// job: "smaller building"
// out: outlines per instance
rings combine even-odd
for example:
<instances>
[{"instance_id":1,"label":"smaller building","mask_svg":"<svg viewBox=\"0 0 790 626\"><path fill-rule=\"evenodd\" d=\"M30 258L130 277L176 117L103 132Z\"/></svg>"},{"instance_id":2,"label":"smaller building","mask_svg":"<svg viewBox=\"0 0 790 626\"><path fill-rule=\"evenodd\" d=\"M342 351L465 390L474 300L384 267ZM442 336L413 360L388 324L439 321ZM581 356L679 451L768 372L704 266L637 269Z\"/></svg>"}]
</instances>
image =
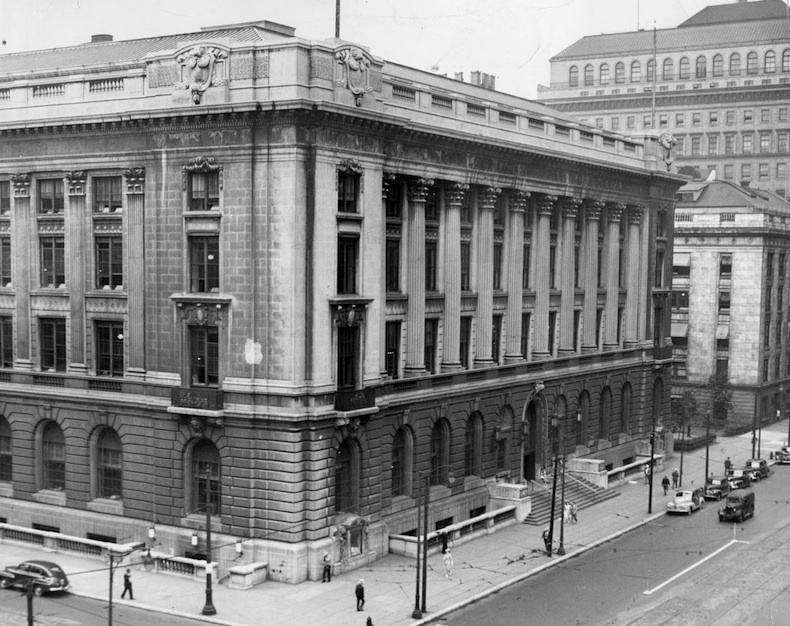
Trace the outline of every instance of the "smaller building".
<instances>
[{"instance_id":1,"label":"smaller building","mask_svg":"<svg viewBox=\"0 0 790 626\"><path fill-rule=\"evenodd\" d=\"M790 364L788 357L788 306L790 267L790 203L774 194L729 182L712 179L687 184L678 191L675 216L675 243L672 280L671 329L674 358L673 395L679 395L688 389L699 390L698 401L702 405L708 400L706 387L712 374L726 373L733 388L733 410L738 421L759 420L769 423L784 406L782 396L787 393Z\"/></svg>"}]
</instances>

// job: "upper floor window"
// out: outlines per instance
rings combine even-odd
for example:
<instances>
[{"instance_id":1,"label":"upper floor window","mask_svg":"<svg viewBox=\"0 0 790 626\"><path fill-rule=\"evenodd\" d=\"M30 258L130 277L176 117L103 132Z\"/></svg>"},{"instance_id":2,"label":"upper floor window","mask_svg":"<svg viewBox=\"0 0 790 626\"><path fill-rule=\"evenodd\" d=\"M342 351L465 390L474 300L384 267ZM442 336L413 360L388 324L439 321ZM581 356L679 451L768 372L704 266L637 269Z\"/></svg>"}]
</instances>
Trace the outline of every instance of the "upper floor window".
<instances>
[{"instance_id":1,"label":"upper floor window","mask_svg":"<svg viewBox=\"0 0 790 626\"><path fill-rule=\"evenodd\" d=\"M686 79L690 78L690 62L687 56L680 59L679 66L679 79Z\"/></svg>"},{"instance_id":2,"label":"upper floor window","mask_svg":"<svg viewBox=\"0 0 790 626\"><path fill-rule=\"evenodd\" d=\"M763 153L770 152L771 142L771 137L769 133L760 133L760 152Z\"/></svg>"},{"instance_id":3,"label":"upper floor window","mask_svg":"<svg viewBox=\"0 0 790 626\"><path fill-rule=\"evenodd\" d=\"M192 452L192 457L190 511L199 512L205 514L207 507L210 515L219 515L221 511L221 459L216 447L211 441L204 439L196 444Z\"/></svg>"},{"instance_id":4,"label":"upper floor window","mask_svg":"<svg viewBox=\"0 0 790 626\"><path fill-rule=\"evenodd\" d=\"M386 275L386 292L400 292L400 239L387 239L385 253Z\"/></svg>"},{"instance_id":5,"label":"upper floor window","mask_svg":"<svg viewBox=\"0 0 790 626\"><path fill-rule=\"evenodd\" d=\"M360 187L360 174L355 171L351 167L346 170L338 170L338 212L353 213L358 213L358 199Z\"/></svg>"},{"instance_id":6,"label":"upper floor window","mask_svg":"<svg viewBox=\"0 0 790 626\"><path fill-rule=\"evenodd\" d=\"M12 432L9 424L5 417L0 416L0 481L5 482L11 482L13 478Z\"/></svg>"},{"instance_id":7,"label":"upper floor window","mask_svg":"<svg viewBox=\"0 0 790 626\"><path fill-rule=\"evenodd\" d=\"M189 179L189 209L195 211L217 209L219 208L219 198L220 180L219 171L209 171L205 172L191 172Z\"/></svg>"},{"instance_id":8,"label":"upper floor window","mask_svg":"<svg viewBox=\"0 0 790 626\"><path fill-rule=\"evenodd\" d=\"M624 83L625 79L625 64L622 62L618 62L615 67L615 83L619 84Z\"/></svg>"},{"instance_id":9,"label":"upper floor window","mask_svg":"<svg viewBox=\"0 0 790 626\"><path fill-rule=\"evenodd\" d=\"M44 237L40 237L40 287L57 287L65 284L64 237L60 236L51 237L48 236Z\"/></svg>"},{"instance_id":10,"label":"upper floor window","mask_svg":"<svg viewBox=\"0 0 790 626\"><path fill-rule=\"evenodd\" d=\"M729 68L729 72L730 76L739 76L741 72L741 58L739 53L733 53L730 57Z\"/></svg>"},{"instance_id":11,"label":"upper floor window","mask_svg":"<svg viewBox=\"0 0 790 626\"><path fill-rule=\"evenodd\" d=\"M696 65L695 78L706 78L707 70L707 59L703 56L698 56L696 60Z\"/></svg>"},{"instance_id":12,"label":"upper floor window","mask_svg":"<svg viewBox=\"0 0 790 626\"><path fill-rule=\"evenodd\" d=\"M460 249L461 256L460 260L461 266L461 290L468 291L471 289L471 246L469 242L461 242Z\"/></svg>"},{"instance_id":13,"label":"upper floor window","mask_svg":"<svg viewBox=\"0 0 790 626\"><path fill-rule=\"evenodd\" d=\"M124 376L124 346L123 321L98 321L95 326L96 364L96 375L101 376Z\"/></svg>"},{"instance_id":14,"label":"upper floor window","mask_svg":"<svg viewBox=\"0 0 790 626\"><path fill-rule=\"evenodd\" d=\"M672 58L667 58L663 60L662 71L662 80L672 80L673 76L674 66Z\"/></svg>"},{"instance_id":15,"label":"upper floor window","mask_svg":"<svg viewBox=\"0 0 790 626\"><path fill-rule=\"evenodd\" d=\"M11 198L10 193L10 181L0 181L0 215L6 215L10 213L10 202Z\"/></svg>"},{"instance_id":16,"label":"upper floor window","mask_svg":"<svg viewBox=\"0 0 790 626\"><path fill-rule=\"evenodd\" d=\"M357 294L356 282L358 253L358 237L342 236L338 236L337 259L337 294Z\"/></svg>"},{"instance_id":17,"label":"upper floor window","mask_svg":"<svg viewBox=\"0 0 790 626\"><path fill-rule=\"evenodd\" d=\"M192 386L218 386L219 382L219 329L214 326L189 326L190 350L190 381Z\"/></svg>"},{"instance_id":18,"label":"upper floor window","mask_svg":"<svg viewBox=\"0 0 790 626\"><path fill-rule=\"evenodd\" d=\"M189 280L190 292L195 293L219 292L219 236L207 236L205 237L189 237L190 273Z\"/></svg>"},{"instance_id":19,"label":"upper floor window","mask_svg":"<svg viewBox=\"0 0 790 626\"><path fill-rule=\"evenodd\" d=\"M753 135L747 134L742 136L742 152L746 154L752 153Z\"/></svg>"},{"instance_id":20,"label":"upper floor window","mask_svg":"<svg viewBox=\"0 0 790 626\"><path fill-rule=\"evenodd\" d=\"M747 56L747 74L753 75L758 73L758 56L756 52L750 52Z\"/></svg>"},{"instance_id":21,"label":"upper floor window","mask_svg":"<svg viewBox=\"0 0 790 626\"><path fill-rule=\"evenodd\" d=\"M776 56L774 51L769 50L765 53L764 60L764 73L775 73L776 69Z\"/></svg>"},{"instance_id":22,"label":"upper floor window","mask_svg":"<svg viewBox=\"0 0 790 626\"><path fill-rule=\"evenodd\" d=\"M493 289L498 290L502 289L502 263L503 247L501 243L495 243L493 247Z\"/></svg>"},{"instance_id":23,"label":"upper floor window","mask_svg":"<svg viewBox=\"0 0 790 626\"><path fill-rule=\"evenodd\" d=\"M653 59L649 59L647 63L647 72L646 81L653 81L655 78L655 63Z\"/></svg>"},{"instance_id":24,"label":"upper floor window","mask_svg":"<svg viewBox=\"0 0 790 626\"><path fill-rule=\"evenodd\" d=\"M65 476L65 441L63 433L59 425L54 422L49 422L44 429L42 437L42 489L64 490L66 486Z\"/></svg>"},{"instance_id":25,"label":"upper floor window","mask_svg":"<svg viewBox=\"0 0 790 626\"><path fill-rule=\"evenodd\" d=\"M577 87L579 80L579 71L578 67L574 65L570 67L569 72L569 87Z\"/></svg>"},{"instance_id":26,"label":"upper floor window","mask_svg":"<svg viewBox=\"0 0 790 626\"><path fill-rule=\"evenodd\" d=\"M96 270L96 289L113 289L123 286L123 241L121 236L98 236L95 238Z\"/></svg>"},{"instance_id":27,"label":"upper floor window","mask_svg":"<svg viewBox=\"0 0 790 626\"><path fill-rule=\"evenodd\" d=\"M745 111L744 109L743 119L744 123L752 123L753 121L753 113L752 109L746 109Z\"/></svg>"},{"instance_id":28,"label":"upper floor window","mask_svg":"<svg viewBox=\"0 0 790 626\"><path fill-rule=\"evenodd\" d=\"M641 65L639 61L634 61L631 63L630 74L630 78L631 82L641 82Z\"/></svg>"},{"instance_id":29,"label":"upper floor window","mask_svg":"<svg viewBox=\"0 0 790 626\"><path fill-rule=\"evenodd\" d=\"M589 64L585 66L584 73L584 82L585 86L592 86L594 83L594 70L593 65Z\"/></svg>"},{"instance_id":30,"label":"upper floor window","mask_svg":"<svg viewBox=\"0 0 790 626\"><path fill-rule=\"evenodd\" d=\"M425 241L425 289L432 292L437 290L437 272L438 268L437 249L437 241Z\"/></svg>"},{"instance_id":31,"label":"upper floor window","mask_svg":"<svg viewBox=\"0 0 790 626\"><path fill-rule=\"evenodd\" d=\"M730 110L726 112L726 124L728 125L732 125L736 123L736 113L734 110Z\"/></svg>"},{"instance_id":32,"label":"upper floor window","mask_svg":"<svg viewBox=\"0 0 790 626\"><path fill-rule=\"evenodd\" d=\"M64 210L64 185L62 179L46 179L38 181L38 203L39 213L45 214L62 213Z\"/></svg>"},{"instance_id":33,"label":"upper floor window","mask_svg":"<svg viewBox=\"0 0 790 626\"><path fill-rule=\"evenodd\" d=\"M42 318L39 324L41 369L45 371L66 371L66 320L58 318Z\"/></svg>"},{"instance_id":34,"label":"upper floor window","mask_svg":"<svg viewBox=\"0 0 790 626\"><path fill-rule=\"evenodd\" d=\"M7 368L13 367L13 323L11 315L7 316L0 316L0 367Z\"/></svg>"},{"instance_id":35,"label":"upper floor window","mask_svg":"<svg viewBox=\"0 0 790 626\"><path fill-rule=\"evenodd\" d=\"M12 257L11 252L12 246L10 237L2 236L0 239L0 287L9 287L12 282L12 267L11 263Z\"/></svg>"},{"instance_id":36,"label":"upper floor window","mask_svg":"<svg viewBox=\"0 0 790 626\"><path fill-rule=\"evenodd\" d=\"M97 444L97 496L103 498L122 498L122 468L123 464L121 440L115 430L108 427L101 431Z\"/></svg>"},{"instance_id":37,"label":"upper floor window","mask_svg":"<svg viewBox=\"0 0 790 626\"><path fill-rule=\"evenodd\" d=\"M94 193L93 204L95 212L110 213L122 209L121 177L97 177L93 179L93 189Z\"/></svg>"},{"instance_id":38,"label":"upper floor window","mask_svg":"<svg viewBox=\"0 0 790 626\"><path fill-rule=\"evenodd\" d=\"M600 79L600 85L608 85L609 81L609 65L605 63L601 64L599 73Z\"/></svg>"},{"instance_id":39,"label":"upper floor window","mask_svg":"<svg viewBox=\"0 0 790 626\"><path fill-rule=\"evenodd\" d=\"M788 49L783 51L782 58L782 72L790 72L790 49Z\"/></svg>"},{"instance_id":40,"label":"upper floor window","mask_svg":"<svg viewBox=\"0 0 790 626\"><path fill-rule=\"evenodd\" d=\"M724 70L724 60L722 54L717 54L713 56L712 74L714 77L718 77L723 76Z\"/></svg>"}]
</instances>

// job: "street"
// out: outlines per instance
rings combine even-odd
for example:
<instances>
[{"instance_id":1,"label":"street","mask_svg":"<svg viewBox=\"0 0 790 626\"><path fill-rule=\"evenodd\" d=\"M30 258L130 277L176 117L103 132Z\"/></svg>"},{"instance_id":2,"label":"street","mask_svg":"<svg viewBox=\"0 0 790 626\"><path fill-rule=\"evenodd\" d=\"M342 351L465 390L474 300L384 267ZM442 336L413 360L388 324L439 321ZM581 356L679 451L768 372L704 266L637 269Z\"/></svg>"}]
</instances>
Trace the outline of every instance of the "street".
<instances>
[{"instance_id":1,"label":"street","mask_svg":"<svg viewBox=\"0 0 790 626\"><path fill-rule=\"evenodd\" d=\"M785 489L790 467L775 467L772 477L753 486L757 500L755 518L740 524L720 523L717 518L718 502L708 501L703 509L690 516L665 516L657 521L449 616L445 623L455 626L474 625L484 623L505 626L512 624L603 624L612 626L673 624L678 623L719 624L771 623L780 606L787 608L785 579L775 575L790 568L790 556L785 548L790 538L789 504Z\"/></svg>"}]
</instances>

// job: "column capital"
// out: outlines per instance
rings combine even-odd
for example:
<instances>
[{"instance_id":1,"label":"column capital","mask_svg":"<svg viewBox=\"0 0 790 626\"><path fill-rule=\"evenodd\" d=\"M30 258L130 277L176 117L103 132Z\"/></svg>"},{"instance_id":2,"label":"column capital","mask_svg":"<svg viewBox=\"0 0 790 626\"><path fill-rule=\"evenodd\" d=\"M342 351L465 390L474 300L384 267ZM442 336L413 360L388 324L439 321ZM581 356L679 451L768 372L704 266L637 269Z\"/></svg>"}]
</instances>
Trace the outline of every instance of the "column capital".
<instances>
[{"instance_id":1,"label":"column capital","mask_svg":"<svg viewBox=\"0 0 790 626\"><path fill-rule=\"evenodd\" d=\"M484 187L479 191L480 208L493 208L495 205L498 197L501 193L501 188L488 186L489 187Z\"/></svg>"},{"instance_id":2,"label":"column capital","mask_svg":"<svg viewBox=\"0 0 790 626\"><path fill-rule=\"evenodd\" d=\"M87 179L87 175L86 171L70 171L64 173L64 178L68 187L68 196L85 196L85 186Z\"/></svg>"},{"instance_id":3,"label":"column capital","mask_svg":"<svg viewBox=\"0 0 790 626\"><path fill-rule=\"evenodd\" d=\"M526 210L531 193L527 191L515 191L509 195L509 210L512 212L522 212Z\"/></svg>"},{"instance_id":4,"label":"column capital","mask_svg":"<svg viewBox=\"0 0 790 626\"><path fill-rule=\"evenodd\" d=\"M423 178L415 178L408 181L408 200L411 202L426 202L429 190L429 189L434 183L433 179Z\"/></svg>"},{"instance_id":5,"label":"column capital","mask_svg":"<svg viewBox=\"0 0 790 626\"><path fill-rule=\"evenodd\" d=\"M609 222L619 222L621 219L623 213L626 209L626 205L619 203L606 203L607 213L607 218Z\"/></svg>"},{"instance_id":6,"label":"column capital","mask_svg":"<svg viewBox=\"0 0 790 626\"><path fill-rule=\"evenodd\" d=\"M18 174L15 174L10 177L14 188L14 193L15 197L29 197L29 193L31 182L31 175L28 173L22 173Z\"/></svg>"},{"instance_id":7,"label":"column capital","mask_svg":"<svg viewBox=\"0 0 790 626\"><path fill-rule=\"evenodd\" d=\"M563 199L562 206L563 216L567 218L576 218L580 207L583 201L581 198L573 197L564 197Z\"/></svg>"},{"instance_id":8,"label":"column capital","mask_svg":"<svg viewBox=\"0 0 790 626\"><path fill-rule=\"evenodd\" d=\"M588 220L596 220L600 219L601 212L605 206L605 202L601 200L595 199L585 199L585 215Z\"/></svg>"},{"instance_id":9,"label":"column capital","mask_svg":"<svg viewBox=\"0 0 790 626\"><path fill-rule=\"evenodd\" d=\"M396 179L396 174L388 172L382 172L382 200L387 198Z\"/></svg>"},{"instance_id":10,"label":"column capital","mask_svg":"<svg viewBox=\"0 0 790 626\"><path fill-rule=\"evenodd\" d=\"M143 193L146 172L144 167L132 167L134 168L129 168L122 171L123 176L126 178L127 189L127 193L131 194L134 193Z\"/></svg>"},{"instance_id":11,"label":"column capital","mask_svg":"<svg viewBox=\"0 0 790 626\"><path fill-rule=\"evenodd\" d=\"M538 200L537 206L539 214L545 215L549 215L553 212L555 203L558 199L558 196L549 194L543 194Z\"/></svg>"},{"instance_id":12,"label":"column capital","mask_svg":"<svg viewBox=\"0 0 790 626\"><path fill-rule=\"evenodd\" d=\"M628 205L627 219L629 224L639 224L641 220L642 215L645 209L644 205Z\"/></svg>"},{"instance_id":13,"label":"column capital","mask_svg":"<svg viewBox=\"0 0 790 626\"><path fill-rule=\"evenodd\" d=\"M458 205L462 204L465 196L469 189L469 185L465 183L450 183L445 190L445 196L448 204L453 205Z\"/></svg>"}]
</instances>

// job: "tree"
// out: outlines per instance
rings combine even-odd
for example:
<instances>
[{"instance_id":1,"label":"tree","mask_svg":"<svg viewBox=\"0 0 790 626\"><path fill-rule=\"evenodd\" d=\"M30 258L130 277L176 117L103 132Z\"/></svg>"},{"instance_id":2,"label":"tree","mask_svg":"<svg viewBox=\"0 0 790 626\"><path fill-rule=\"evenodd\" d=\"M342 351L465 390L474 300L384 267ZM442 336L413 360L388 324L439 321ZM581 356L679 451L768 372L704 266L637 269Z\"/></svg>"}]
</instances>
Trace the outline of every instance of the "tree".
<instances>
[{"instance_id":1,"label":"tree","mask_svg":"<svg viewBox=\"0 0 790 626\"><path fill-rule=\"evenodd\" d=\"M710 397L710 401L711 417L713 422L719 425L723 425L729 415L734 409L734 405L732 401L733 395L733 389L731 384L727 375L723 373L718 373L711 376L708 381L708 385Z\"/></svg>"},{"instance_id":2,"label":"tree","mask_svg":"<svg viewBox=\"0 0 790 626\"><path fill-rule=\"evenodd\" d=\"M672 399L672 428L674 432L683 432L684 429L689 429L688 433L689 437L691 425L697 415L697 401L696 396L691 390L685 390L681 396Z\"/></svg>"}]
</instances>

